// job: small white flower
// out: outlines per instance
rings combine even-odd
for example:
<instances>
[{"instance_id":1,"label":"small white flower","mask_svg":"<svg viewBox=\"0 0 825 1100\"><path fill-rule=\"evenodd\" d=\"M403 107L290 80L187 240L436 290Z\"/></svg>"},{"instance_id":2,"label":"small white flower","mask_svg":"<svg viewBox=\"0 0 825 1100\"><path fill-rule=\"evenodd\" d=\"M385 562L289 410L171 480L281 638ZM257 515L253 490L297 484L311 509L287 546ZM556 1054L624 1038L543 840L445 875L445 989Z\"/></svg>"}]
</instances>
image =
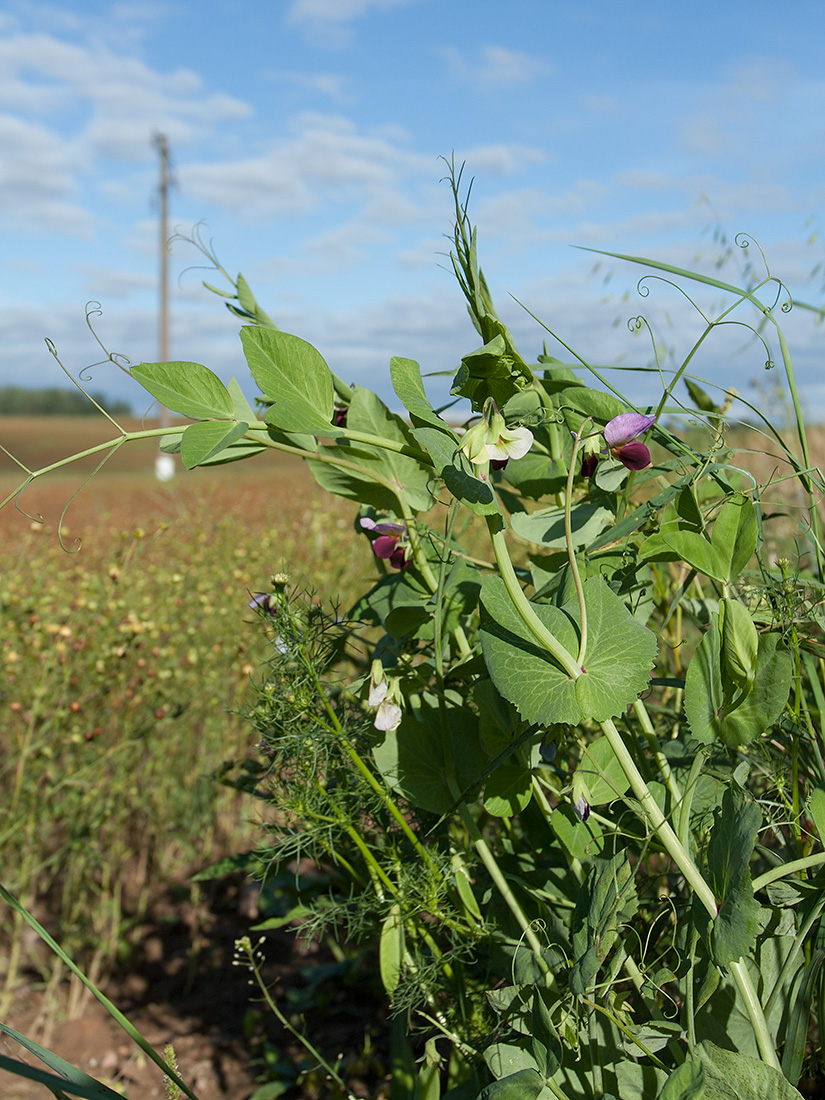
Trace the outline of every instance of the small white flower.
<instances>
[{"instance_id":1,"label":"small white flower","mask_svg":"<svg viewBox=\"0 0 825 1100\"><path fill-rule=\"evenodd\" d=\"M381 731L390 731L395 729L400 724L403 714L400 706L396 703L388 699L384 699L379 706L374 723L374 727Z\"/></svg>"}]
</instances>

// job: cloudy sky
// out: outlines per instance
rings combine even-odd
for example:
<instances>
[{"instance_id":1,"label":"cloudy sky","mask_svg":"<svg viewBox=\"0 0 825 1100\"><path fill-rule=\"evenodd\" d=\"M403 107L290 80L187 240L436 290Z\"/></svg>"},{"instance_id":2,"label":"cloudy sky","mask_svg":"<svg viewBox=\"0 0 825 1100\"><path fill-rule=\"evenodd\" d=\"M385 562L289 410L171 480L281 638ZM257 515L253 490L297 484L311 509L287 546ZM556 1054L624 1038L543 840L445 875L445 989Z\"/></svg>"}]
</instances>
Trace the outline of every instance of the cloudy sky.
<instances>
[{"instance_id":1,"label":"cloudy sky","mask_svg":"<svg viewBox=\"0 0 825 1100\"><path fill-rule=\"evenodd\" d=\"M529 359L547 338L553 354L566 354L515 301L521 302L590 362L650 363L653 340L629 334L626 319L644 311L663 355L685 353L701 331L701 318L678 292L656 283L642 299L635 290L640 271L578 250L576 245L653 257L710 271L739 231L759 242L774 273L805 301L825 298L812 271L824 257L820 236L825 208L825 78L822 67L825 7L819 0L797 0L781 10L763 0L693 1L458 0L147 0L109 4L67 0L53 4L4 0L0 4L0 213L3 247L0 269L0 384L55 385L59 374L43 342L50 338L73 373L101 358L85 320L89 300L102 303L94 328L106 348L136 362L157 360L158 160L152 134L167 134L172 156L171 224L187 235L198 229L232 275L241 270L279 326L312 341L345 380L371 385L387 397L386 367L393 353L418 359L426 371L449 371L478 343L455 284L443 267L452 210L441 157L453 155L474 180L470 215L479 227L480 253L495 299ZM192 246L178 240L172 247L172 358L205 362L225 378L243 368L236 323L200 280L219 282ZM748 393L749 380L765 381L763 351L741 329L721 331L697 362L697 372ZM809 411L825 417L820 330L798 309L786 320ZM108 364L91 369L92 385L115 397L136 398L130 380ZM762 263L754 247L734 250L721 275L735 282L744 263ZM636 401L660 383L651 375L627 381ZM706 310L721 308L721 296L704 293L696 303Z\"/></svg>"}]
</instances>

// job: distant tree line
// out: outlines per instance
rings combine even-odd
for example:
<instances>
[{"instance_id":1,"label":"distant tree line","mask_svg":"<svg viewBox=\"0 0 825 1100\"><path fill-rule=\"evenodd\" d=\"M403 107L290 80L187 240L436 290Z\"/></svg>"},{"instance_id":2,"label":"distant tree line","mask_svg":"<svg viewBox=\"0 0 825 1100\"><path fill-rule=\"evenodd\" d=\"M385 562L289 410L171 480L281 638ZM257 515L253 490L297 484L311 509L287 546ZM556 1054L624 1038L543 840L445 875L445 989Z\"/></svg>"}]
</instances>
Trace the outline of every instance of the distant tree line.
<instances>
[{"instance_id":1,"label":"distant tree line","mask_svg":"<svg viewBox=\"0 0 825 1100\"><path fill-rule=\"evenodd\" d=\"M79 391L55 388L32 389L14 386L0 387L0 416L82 416L95 415L97 411L92 403ZM108 402L104 395L95 391L91 397L113 415L131 415L132 410L130 405L123 401Z\"/></svg>"}]
</instances>

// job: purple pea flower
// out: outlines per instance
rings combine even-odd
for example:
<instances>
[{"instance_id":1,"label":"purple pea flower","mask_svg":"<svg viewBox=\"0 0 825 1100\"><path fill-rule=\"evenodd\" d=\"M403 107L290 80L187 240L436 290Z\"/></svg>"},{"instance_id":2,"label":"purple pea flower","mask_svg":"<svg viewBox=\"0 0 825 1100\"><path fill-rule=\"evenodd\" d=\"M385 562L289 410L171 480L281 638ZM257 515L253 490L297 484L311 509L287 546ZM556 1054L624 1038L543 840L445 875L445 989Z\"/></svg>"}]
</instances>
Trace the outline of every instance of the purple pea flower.
<instances>
[{"instance_id":1,"label":"purple pea flower","mask_svg":"<svg viewBox=\"0 0 825 1100\"><path fill-rule=\"evenodd\" d=\"M650 453L646 445L636 438L644 433L655 423L656 417L631 412L620 414L609 421L604 430L604 437L612 455L616 457L628 470L642 470L651 464Z\"/></svg>"},{"instance_id":2,"label":"purple pea flower","mask_svg":"<svg viewBox=\"0 0 825 1100\"><path fill-rule=\"evenodd\" d=\"M400 570L406 568L410 563L406 556L406 547L402 540L406 532L406 526L388 521L377 522L368 516L360 519L360 526L366 531L375 533L377 537L373 539L372 544L373 551L376 557L388 561L393 568Z\"/></svg>"},{"instance_id":3,"label":"purple pea flower","mask_svg":"<svg viewBox=\"0 0 825 1100\"><path fill-rule=\"evenodd\" d=\"M334 426L343 428L346 427L347 422L348 406L344 405L345 406L335 406L333 411L332 422Z\"/></svg>"},{"instance_id":4,"label":"purple pea flower","mask_svg":"<svg viewBox=\"0 0 825 1100\"><path fill-rule=\"evenodd\" d=\"M258 610L267 616L274 617L277 610L277 605L273 593L256 593L248 603L248 607L253 610Z\"/></svg>"},{"instance_id":5,"label":"purple pea flower","mask_svg":"<svg viewBox=\"0 0 825 1100\"><path fill-rule=\"evenodd\" d=\"M656 422L656 417L631 412L620 414L608 422L603 433L610 454L616 458L628 469L634 471L645 469L651 464L651 457L648 447L636 438L644 433ZM583 477L592 477L598 465L599 453L595 451L585 451L582 457L581 473Z\"/></svg>"}]
</instances>

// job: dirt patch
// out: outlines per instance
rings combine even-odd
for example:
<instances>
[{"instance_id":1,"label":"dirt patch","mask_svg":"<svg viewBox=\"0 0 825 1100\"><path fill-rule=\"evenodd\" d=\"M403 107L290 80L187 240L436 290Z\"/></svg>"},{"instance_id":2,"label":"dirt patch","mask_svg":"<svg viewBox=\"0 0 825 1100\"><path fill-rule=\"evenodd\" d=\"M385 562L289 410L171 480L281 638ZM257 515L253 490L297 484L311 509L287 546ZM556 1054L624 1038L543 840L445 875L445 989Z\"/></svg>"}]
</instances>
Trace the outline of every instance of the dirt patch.
<instances>
[{"instance_id":1,"label":"dirt patch","mask_svg":"<svg viewBox=\"0 0 825 1100\"><path fill-rule=\"evenodd\" d=\"M254 944L262 935L249 930L258 919L254 892L235 882L221 882L208 898L195 905L174 892L153 906L150 917L132 936L133 947L127 966L104 985L104 992L160 1054L172 1042L181 1076L201 1100L248 1100L263 1080L274 1081L282 1074L286 1095L317 1096L325 1092L323 1074L315 1073L303 1050L266 1009L245 968L234 964L236 939L249 933ZM386 1023L380 997L371 995L369 976L355 964L348 979L341 980L341 967L320 944L300 942L291 931L279 930L265 934L263 976L289 1019L307 1030L315 1045L333 1062L340 1057L356 1095L382 1094L389 1054L382 1051ZM56 997L33 979L19 989L5 1023L133 1100L165 1100L166 1093L161 1073L93 996L85 994L72 1018L66 1018L66 988ZM0 1095L5 1100L44 1100L45 1087L0 1071ZM40 1062L7 1037L0 1036L0 1052L42 1069ZM370 1057L363 1058L366 1034Z\"/></svg>"}]
</instances>

